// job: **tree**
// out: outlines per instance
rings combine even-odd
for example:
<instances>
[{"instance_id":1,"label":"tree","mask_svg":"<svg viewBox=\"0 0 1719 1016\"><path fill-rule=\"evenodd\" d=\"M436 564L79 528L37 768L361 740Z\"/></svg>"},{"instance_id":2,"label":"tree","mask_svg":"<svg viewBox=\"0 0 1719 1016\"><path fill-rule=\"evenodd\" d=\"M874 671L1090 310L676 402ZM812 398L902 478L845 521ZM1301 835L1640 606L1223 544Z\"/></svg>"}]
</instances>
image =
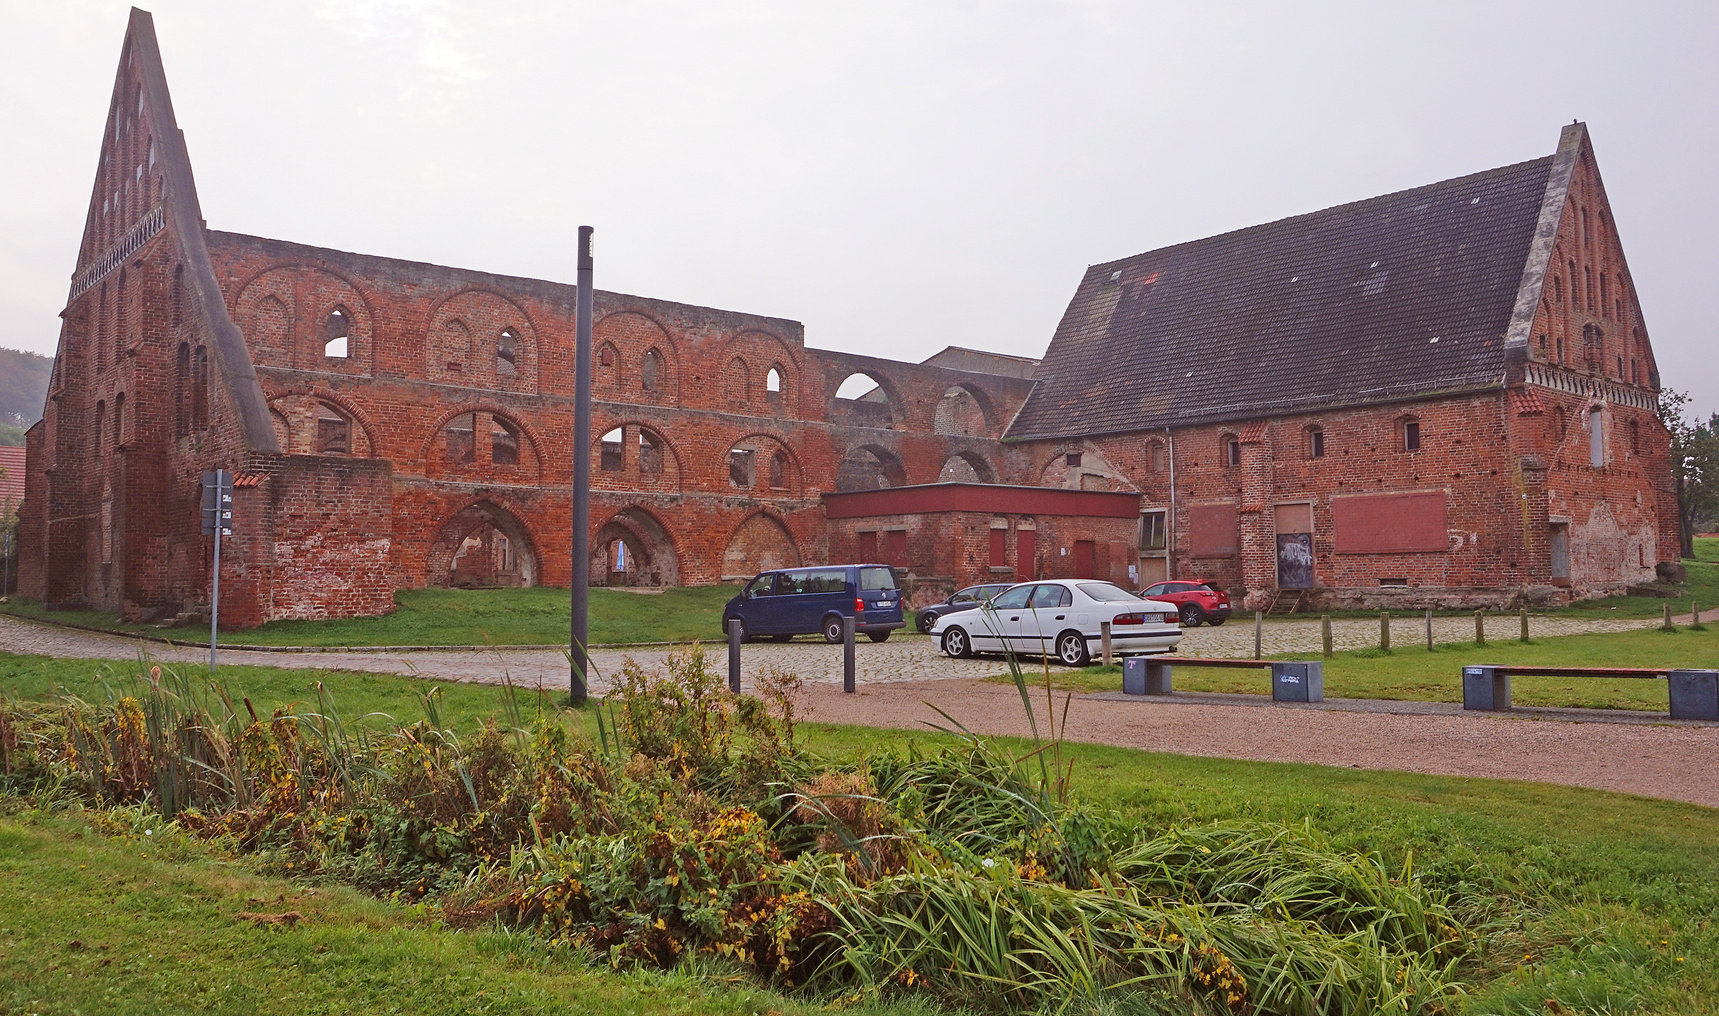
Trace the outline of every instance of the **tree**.
<instances>
[{"instance_id":1,"label":"tree","mask_svg":"<svg viewBox=\"0 0 1719 1016\"><path fill-rule=\"evenodd\" d=\"M1719 527L1719 413L1714 413L1705 421L1686 419L1689 394L1667 388L1660 393L1659 413L1671 436L1672 471L1677 497L1680 526L1680 555L1685 558L1693 558L1693 535Z\"/></svg>"}]
</instances>

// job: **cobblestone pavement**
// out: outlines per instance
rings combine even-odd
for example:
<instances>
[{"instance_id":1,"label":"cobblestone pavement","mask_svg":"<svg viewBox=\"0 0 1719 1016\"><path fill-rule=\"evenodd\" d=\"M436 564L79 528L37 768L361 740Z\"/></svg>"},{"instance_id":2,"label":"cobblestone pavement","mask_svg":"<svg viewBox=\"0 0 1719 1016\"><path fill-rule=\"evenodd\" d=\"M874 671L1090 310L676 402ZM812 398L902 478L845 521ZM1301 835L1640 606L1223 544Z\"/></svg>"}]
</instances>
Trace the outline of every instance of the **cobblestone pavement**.
<instances>
[{"instance_id":1,"label":"cobblestone pavement","mask_svg":"<svg viewBox=\"0 0 1719 1016\"><path fill-rule=\"evenodd\" d=\"M521 686L562 687L568 682L568 663L558 650L452 648L443 650L287 652L220 650L220 662L307 669L400 673L440 679L499 683L508 679ZM162 661L203 662L207 649L176 647L113 635L65 629L0 615L0 649L20 653L82 658L135 659L141 654ZM861 640L856 647L858 679L862 684L981 678L1002 672L1006 666L1000 659L956 660L943 656L929 637L898 635L885 644ZM842 647L804 636L792 643L753 643L743 647L743 681L747 684L766 667L775 666L793 671L808 683L839 684L842 678ZM1187 629L1177 655L1233 658L1252 656L1254 632L1251 619L1239 617L1222 626ZM1322 638L1318 619L1267 621L1263 627L1263 654L1321 652ZM1599 620L1532 616L1530 633L1535 638L1651 627L1661 622L1650 619ZM628 655L648 669L661 667L670 647L644 646L630 650L598 649L592 655L597 672L591 688L600 692ZM1339 619L1332 622L1335 649L1361 649L1379 645L1380 628L1377 619ZM1472 617L1434 618L1435 642L1473 641ZM1424 618L1408 616L1391 619L1392 645L1407 646L1425 641ZM1497 615L1488 619L1487 638L1500 642L1520 635L1517 618ZM726 668L726 647L706 645L713 667Z\"/></svg>"}]
</instances>

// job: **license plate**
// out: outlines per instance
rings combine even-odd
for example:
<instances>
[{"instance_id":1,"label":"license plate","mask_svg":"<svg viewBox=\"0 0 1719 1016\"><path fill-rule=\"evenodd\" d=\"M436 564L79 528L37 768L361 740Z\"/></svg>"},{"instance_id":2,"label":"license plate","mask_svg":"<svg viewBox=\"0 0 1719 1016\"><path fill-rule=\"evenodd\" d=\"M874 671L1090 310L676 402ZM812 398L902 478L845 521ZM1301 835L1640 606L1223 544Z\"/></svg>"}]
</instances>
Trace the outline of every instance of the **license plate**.
<instances>
[{"instance_id":1,"label":"license plate","mask_svg":"<svg viewBox=\"0 0 1719 1016\"><path fill-rule=\"evenodd\" d=\"M878 608L888 608L893 606L893 601L878 601L873 605Z\"/></svg>"}]
</instances>

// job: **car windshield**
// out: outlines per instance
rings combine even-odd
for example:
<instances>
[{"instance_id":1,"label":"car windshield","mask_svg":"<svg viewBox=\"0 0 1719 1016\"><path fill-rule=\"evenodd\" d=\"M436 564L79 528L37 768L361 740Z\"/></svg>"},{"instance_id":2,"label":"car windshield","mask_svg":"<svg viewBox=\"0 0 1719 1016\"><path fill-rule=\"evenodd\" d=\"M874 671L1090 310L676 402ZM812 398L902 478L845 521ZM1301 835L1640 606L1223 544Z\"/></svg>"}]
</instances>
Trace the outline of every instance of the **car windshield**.
<instances>
[{"instance_id":1,"label":"car windshield","mask_svg":"<svg viewBox=\"0 0 1719 1016\"><path fill-rule=\"evenodd\" d=\"M1112 583L1104 582L1083 582L1078 585L1081 591L1094 600L1099 602L1138 601L1141 597Z\"/></svg>"},{"instance_id":2,"label":"car windshield","mask_svg":"<svg viewBox=\"0 0 1719 1016\"><path fill-rule=\"evenodd\" d=\"M859 571L859 582L861 590L894 590L896 586L893 570L887 567L862 567Z\"/></svg>"}]
</instances>

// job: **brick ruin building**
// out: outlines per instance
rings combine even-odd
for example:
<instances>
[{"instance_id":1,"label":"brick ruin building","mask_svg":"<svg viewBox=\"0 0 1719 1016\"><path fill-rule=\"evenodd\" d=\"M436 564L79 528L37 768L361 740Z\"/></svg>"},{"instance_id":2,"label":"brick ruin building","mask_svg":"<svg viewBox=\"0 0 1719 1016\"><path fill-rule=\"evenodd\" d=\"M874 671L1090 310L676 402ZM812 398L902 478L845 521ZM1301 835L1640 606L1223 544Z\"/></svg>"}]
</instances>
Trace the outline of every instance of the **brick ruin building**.
<instances>
[{"instance_id":1,"label":"brick ruin building","mask_svg":"<svg viewBox=\"0 0 1719 1016\"><path fill-rule=\"evenodd\" d=\"M1573 124L1544 158L1091 267L1041 362L952 347L918 365L807 347L796 321L596 292L591 579L602 584L711 584L783 565L864 558L896 564L924 601L956 585L999 578L1090 575L1141 585L1165 577L1215 577L1256 607L1291 589L1313 604L1488 604L1595 594L1647 579L1678 547L1666 433L1654 414L1659 379L1585 128ZM199 534L198 476L218 465L239 474L234 534L223 548L223 621L240 628L273 619L380 614L398 587L568 584L574 287L344 252L207 229L183 138L176 126L149 14L132 12L43 419L29 431L20 577L25 596L154 619L193 614L206 603L212 540Z\"/></svg>"}]
</instances>

